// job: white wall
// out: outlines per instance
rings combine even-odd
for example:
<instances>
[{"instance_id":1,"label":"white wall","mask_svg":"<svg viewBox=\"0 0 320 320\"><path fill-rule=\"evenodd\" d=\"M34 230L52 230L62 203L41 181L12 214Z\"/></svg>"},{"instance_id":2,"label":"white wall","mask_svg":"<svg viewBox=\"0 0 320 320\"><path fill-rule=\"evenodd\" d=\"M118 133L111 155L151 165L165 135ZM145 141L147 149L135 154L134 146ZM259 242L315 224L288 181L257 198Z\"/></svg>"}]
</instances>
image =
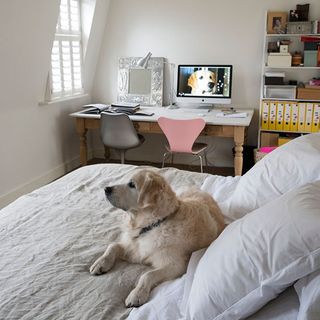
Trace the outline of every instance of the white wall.
<instances>
[{"instance_id":1,"label":"white wall","mask_svg":"<svg viewBox=\"0 0 320 320\"><path fill-rule=\"evenodd\" d=\"M87 92L93 91L94 97L93 101L114 101L116 97L117 65L119 56L141 56L150 49L154 56L163 56L175 63L232 63L234 67L233 103L237 106L258 108L262 43L265 10L287 10L295 6L296 1L258 0L229 1L203 0L196 1L186 0L112 0L109 8L109 0L97 0L92 28L85 59L85 77L84 81ZM47 73L50 66L50 54L58 12L59 0L42 1L1 0L0 21L0 207L15 197L57 177L79 163L79 142L75 131L74 122L68 115L91 98L81 99L39 107L38 102L43 99ZM142 151L129 153L129 158L160 160L164 141L159 134L148 138ZM211 163L218 165L233 165L230 150L232 144L225 139L222 144L217 141L210 148L212 152ZM318 0L311 0L311 18L320 17L320 4ZM250 131L250 142L254 142L256 138L257 118ZM94 147L98 149L101 146L96 138ZM85 0L86 4L90 4L93 0ZM96 69L96 62L100 54L99 62Z\"/></svg>"},{"instance_id":2,"label":"white wall","mask_svg":"<svg viewBox=\"0 0 320 320\"><path fill-rule=\"evenodd\" d=\"M195 0L112 0L109 13L104 40L94 84L93 97L95 101L107 102L116 100L117 66L119 56L141 56L150 51L156 56L162 56L168 58L170 62L177 64L209 63L222 64L232 64L234 68L232 102L237 107L259 108L260 77L262 58L265 11L288 11L296 6L297 1L283 0L245 0L241 1ZM148 136L145 144L141 149L128 152L128 158L159 161L163 150L163 139L159 136ZM232 166L233 162L231 150L233 143L228 139L214 139L211 148L210 163L219 166ZM257 139L258 116L256 111L249 133L248 144L255 144ZM320 2L316 0L308 1L311 5L311 18L320 18Z\"/></svg>"},{"instance_id":3,"label":"white wall","mask_svg":"<svg viewBox=\"0 0 320 320\"><path fill-rule=\"evenodd\" d=\"M76 111L82 104L89 101L90 97L39 107L38 102L43 100L47 75L50 67L50 58L60 0L45 1L41 0L26 1L16 0L2 0L0 14L0 162L0 207L19 195L56 178L71 168L79 165L79 141L75 131L74 120L69 117L69 113ZM92 26L92 36L88 41L88 47L85 60L85 83L86 91L90 92L104 30L109 1L103 0L97 0L94 22Z\"/></svg>"}]
</instances>

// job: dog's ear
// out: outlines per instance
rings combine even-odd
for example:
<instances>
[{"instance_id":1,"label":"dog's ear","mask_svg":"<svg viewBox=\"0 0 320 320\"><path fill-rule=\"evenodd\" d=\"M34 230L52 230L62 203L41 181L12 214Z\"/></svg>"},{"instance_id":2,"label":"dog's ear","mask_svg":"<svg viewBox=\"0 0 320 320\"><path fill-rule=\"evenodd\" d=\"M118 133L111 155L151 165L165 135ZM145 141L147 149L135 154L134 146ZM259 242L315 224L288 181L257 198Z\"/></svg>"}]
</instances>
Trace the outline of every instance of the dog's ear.
<instances>
[{"instance_id":1,"label":"dog's ear","mask_svg":"<svg viewBox=\"0 0 320 320\"><path fill-rule=\"evenodd\" d=\"M216 76L215 72L211 71L212 75L212 82L216 83Z\"/></svg>"},{"instance_id":2,"label":"dog's ear","mask_svg":"<svg viewBox=\"0 0 320 320\"><path fill-rule=\"evenodd\" d=\"M165 186L165 182L162 178L161 176L150 171L146 173L139 189L138 205L143 208L154 205L157 203L157 198L160 193L164 190Z\"/></svg>"},{"instance_id":3,"label":"dog's ear","mask_svg":"<svg viewBox=\"0 0 320 320\"><path fill-rule=\"evenodd\" d=\"M188 79L188 86L190 86L192 88L196 88L197 86L197 78L195 73L193 73Z\"/></svg>"}]
</instances>

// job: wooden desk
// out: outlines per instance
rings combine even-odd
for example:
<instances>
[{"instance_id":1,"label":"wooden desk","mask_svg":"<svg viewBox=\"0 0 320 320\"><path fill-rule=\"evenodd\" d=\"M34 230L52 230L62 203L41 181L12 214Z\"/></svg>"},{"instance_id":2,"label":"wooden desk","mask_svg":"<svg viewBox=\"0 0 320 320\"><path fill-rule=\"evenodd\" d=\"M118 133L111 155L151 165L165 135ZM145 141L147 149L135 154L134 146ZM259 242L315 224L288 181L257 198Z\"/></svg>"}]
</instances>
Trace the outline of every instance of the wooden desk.
<instances>
[{"instance_id":1,"label":"wooden desk","mask_svg":"<svg viewBox=\"0 0 320 320\"><path fill-rule=\"evenodd\" d=\"M253 110L240 110L245 112L249 115L245 118L220 118L215 115L221 111L214 109L209 112L205 109L196 109L182 108L170 110L164 107L144 107L141 111L154 112L154 116L130 116L137 131L141 133L157 133L161 134L162 132L157 123L157 119L162 116L179 119L197 118L201 117L206 121L206 125L201 134L206 136L229 137L234 139L235 149L234 165L235 175L242 175L243 159L243 155L242 153L246 130L250 124L253 114ZM80 139L80 157L81 165L87 165L87 149L86 134L89 129L98 129L100 126L100 115L85 114L81 111L70 114L70 116L74 117L76 122L76 129Z\"/></svg>"}]
</instances>

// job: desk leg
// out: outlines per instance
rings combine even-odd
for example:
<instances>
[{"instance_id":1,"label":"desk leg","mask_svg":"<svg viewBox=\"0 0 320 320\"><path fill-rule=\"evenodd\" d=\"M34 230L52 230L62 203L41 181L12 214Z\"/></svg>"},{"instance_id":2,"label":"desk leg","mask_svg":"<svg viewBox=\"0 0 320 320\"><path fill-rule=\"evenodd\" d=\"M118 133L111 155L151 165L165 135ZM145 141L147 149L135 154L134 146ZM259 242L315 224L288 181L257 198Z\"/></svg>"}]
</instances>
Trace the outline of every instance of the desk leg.
<instances>
[{"instance_id":1,"label":"desk leg","mask_svg":"<svg viewBox=\"0 0 320 320\"><path fill-rule=\"evenodd\" d=\"M87 163L87 142L86 135L88 130L85 127L85 119L77 118L76 119L76 129L80 139L80 162L81 166L85 166Z\"/></svg>"},{"instance_id":2,"label":"desk leg","mask_svg":"<svg viewBox=\"0 0 320 320\"><path fill-rule=\"evenodd\" d=\"M243 161L243 148L245 132L245 127L240 127L238 126L234 128L234 134L235 152L234 165L235 175L242 175Z\"/></svg>"}]
</instances>

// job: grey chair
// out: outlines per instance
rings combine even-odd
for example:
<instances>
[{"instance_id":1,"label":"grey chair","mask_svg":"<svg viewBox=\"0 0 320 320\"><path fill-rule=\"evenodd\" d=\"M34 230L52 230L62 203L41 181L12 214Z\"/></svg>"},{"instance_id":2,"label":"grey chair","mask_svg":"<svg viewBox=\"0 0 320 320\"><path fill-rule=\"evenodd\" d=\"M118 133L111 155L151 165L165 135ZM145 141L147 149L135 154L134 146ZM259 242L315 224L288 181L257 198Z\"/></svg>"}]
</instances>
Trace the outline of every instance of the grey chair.
<instances>
[{"instance_id":1,"label":"grey chair","mask_svg":"<svg viewBox=\"0 0 320 320\"><path fill-rule=\"evenodd\" d=\"M101 114L101 118L100 135L104 145L107 147L115 149L120 151L121 157L121 162L123 165L125 158L125 154L126 150L140 146L145 140L143 136L137 133L128 115L121 113L118 114L102 112Z\"/></svg>"}]
</instances>

